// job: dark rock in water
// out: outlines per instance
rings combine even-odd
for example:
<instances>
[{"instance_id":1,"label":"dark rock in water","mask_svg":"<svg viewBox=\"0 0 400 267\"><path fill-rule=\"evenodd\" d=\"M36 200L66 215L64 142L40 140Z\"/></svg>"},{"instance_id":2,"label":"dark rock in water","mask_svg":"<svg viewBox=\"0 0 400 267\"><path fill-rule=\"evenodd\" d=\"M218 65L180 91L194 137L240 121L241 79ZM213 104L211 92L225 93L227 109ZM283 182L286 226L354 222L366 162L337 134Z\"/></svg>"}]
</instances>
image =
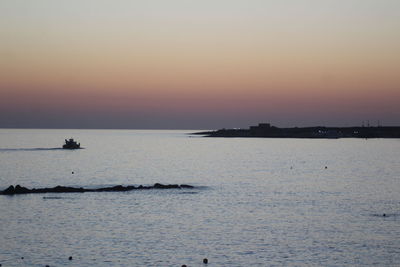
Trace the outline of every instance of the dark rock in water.
<instances>
[{"instance_id":1,"label":"dark rock in water","mask_svg":"<svg viewBox=\"0 0 400 267\"><path fill-rule=\"evenodd\" d=\"M7 189L3 191L3 194L14 194L15 192L14 186L12 185L10 185Z\"/></svg>"},{"instance_id":2,"label":"dark rock in water","mask_svg":"<svg viewBox=\"0 0 400 267\"><path fill-rule=\"evenodd\" d=\"M177 184L164 185L159 183L155 183L153 187L156 189L174 189L172 188L178 189L181 187Z\"/></svg>"},{"instance_id":3,"label":"dark rock in water","mask_svg":"<svg viewBox=\"0 0 400 267\"><path fill-rule=\"evenodd\" d=\"M183 184L181 184L180 187L183 188L191 188L189 189L194 188L194 186Z\"/></svg>"},{"instance_id":4,"label":"dark rock in water","mask_svg":"<svg viewBox=\"0 0 400 267\"><path fill-rule=\"evenodd\" d=\"M130 191L136 189L136 187L132 186L127 186L125 187L121 185L117 185L117 186L106 188L101 188L93 190L93 191L100 192L115 192Z\"/></svg>"},{"instance_id":5,"label":"dark rock in water","mask_svg":"<svg viewBox=\"0 0 400 267\"><path fill-rule=\"evenodd\" d=\"M21 185L16 185L15 187L11 185L7 189L3 191L3 194L22 194L29 193L30 190L27 188L19 186Z\"/></svg>"},{"instance_id":6,"label":"dark rock in water","mask_svg":"<svg viewBox=\"0 0 400 267\"><path fill-rule=\"evenodd\" d=\"M178 189L187 188L191 189L195 187L190 185L184 184L179 185L177 184L173 184L165 185L157 183L155 184L154 184L153 188L160 189Z\"/></svg>"},{"instance_id":7,"label":"dark rock in water","mask_svg":"<svg viewBox=\"0 0 400 267\"><path fill-rule=\"evenodd\" d=\"M125 186L119 185L111 187L100 188L96 189L87 189L80 187L81 188L70 187L58 186L51 188L28 189L19 185L14 186L12 185L3 191L0 191L0 195L28 194L31 193L73 193L96 192L120 192L136 190L151 189L170 189L195 188L190 185L184 185L172 184L166 185L157 183L152 186L145 186L141 185L137 187L133 186Z\"/></svg>"},{"instance_id":8,"label":"dark rock in water","mask_svg":"<svg viewBox=\"0 0 400 267\"><path fill-rule=\"evenodd\" d=\"M57 186L54 188L54 192L80 192L84 192L84 189L82 188L65 187L63 187L65 186Z\"/></svg>"},{"instance_id":9,"label":"dark rock in water","mask_svg":"<svg viewBox=\"0 0 400 267\"><path fill-rule=\"evenodd\" d=\"M204 258L203 261L204 264L208 264L208 259L206 258Z\"/></svg>"},{"instance_id":10,"label":"dark rock in water","mask_svg":"<svg viewBox=\"0 0 400 267\"><path fill-rule=\"evenodd\" d=\"M16 185L14 190L16 194L22 193L26 191L26 188L19 186L21 185Z\"/></svg>"}]
</instances>

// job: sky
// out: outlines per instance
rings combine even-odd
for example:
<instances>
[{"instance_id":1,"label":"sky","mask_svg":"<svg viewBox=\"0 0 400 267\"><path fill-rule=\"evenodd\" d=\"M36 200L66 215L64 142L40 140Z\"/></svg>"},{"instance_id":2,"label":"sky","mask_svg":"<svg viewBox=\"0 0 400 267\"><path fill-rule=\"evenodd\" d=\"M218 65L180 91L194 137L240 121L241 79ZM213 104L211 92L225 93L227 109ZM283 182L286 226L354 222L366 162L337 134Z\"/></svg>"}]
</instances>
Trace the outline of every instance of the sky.
<instances>
[{"instance_id":1,"label":"sky","mask_svg":"<svg viewBox=\"0 0 400 267\"><path fill-rule=\"evenodd\" d=\"M141 129L211 129L245 127L265 121L280 127L325 125L330 126L355 126L369 121L371 125L400 125L400 0L241 0L148 0L144 1L126 0L34 0L0 0L0 128L118 128Z\"/></svg>"}]
</instances>

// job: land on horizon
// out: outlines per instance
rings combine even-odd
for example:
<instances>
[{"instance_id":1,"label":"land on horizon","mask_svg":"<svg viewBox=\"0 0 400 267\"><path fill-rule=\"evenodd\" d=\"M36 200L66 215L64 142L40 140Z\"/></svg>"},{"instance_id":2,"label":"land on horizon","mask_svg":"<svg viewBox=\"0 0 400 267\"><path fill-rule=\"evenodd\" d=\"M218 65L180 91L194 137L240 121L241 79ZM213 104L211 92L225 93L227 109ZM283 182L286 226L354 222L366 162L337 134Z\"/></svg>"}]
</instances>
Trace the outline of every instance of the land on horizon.
<instances>
[{"instance_id":1,"label":"land on horizon","mask_svg":"<svg viewBox=\"0 0 400 267\"><path fill-rule=\"evenodd\" d=\"M250 126L249 129L222 129L214 131L198 132L193 134L204 135L208 137L253 137L276 138L318 138L322 139L351 138L400 138L400 126L370 126L336 127L317 126L307 127L301 127L281 128L273 126L268 123L260 123L256 126Z\"/></svg>"}]
</instances>

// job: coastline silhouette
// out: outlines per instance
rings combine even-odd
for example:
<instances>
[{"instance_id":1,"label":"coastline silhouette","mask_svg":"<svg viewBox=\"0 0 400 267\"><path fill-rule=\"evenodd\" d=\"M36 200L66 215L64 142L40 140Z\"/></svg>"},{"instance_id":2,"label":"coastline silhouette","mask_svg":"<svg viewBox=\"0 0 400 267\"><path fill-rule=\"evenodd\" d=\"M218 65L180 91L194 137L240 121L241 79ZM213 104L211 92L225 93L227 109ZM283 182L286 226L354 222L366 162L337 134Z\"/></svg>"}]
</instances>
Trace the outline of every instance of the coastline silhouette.
<instances>
[{"instance_id":1,"label":"coastline silhouette","mask_svg":"<svg viewBox=\"0 0 400 267\"><path fill-rule=\"evenodd\" d=\"M317 126L307 127L303 127L281 128L273 126L268 123L260 123L256 126L250 126L249 129L222 129L214 131L192 133L198 135L203 135L207 137L253 137L276 138L304 138L327 139L350 138L400 138L400 126L380 126L372 127L374 126L334 127Z\"/></svg>"}]
</instances>

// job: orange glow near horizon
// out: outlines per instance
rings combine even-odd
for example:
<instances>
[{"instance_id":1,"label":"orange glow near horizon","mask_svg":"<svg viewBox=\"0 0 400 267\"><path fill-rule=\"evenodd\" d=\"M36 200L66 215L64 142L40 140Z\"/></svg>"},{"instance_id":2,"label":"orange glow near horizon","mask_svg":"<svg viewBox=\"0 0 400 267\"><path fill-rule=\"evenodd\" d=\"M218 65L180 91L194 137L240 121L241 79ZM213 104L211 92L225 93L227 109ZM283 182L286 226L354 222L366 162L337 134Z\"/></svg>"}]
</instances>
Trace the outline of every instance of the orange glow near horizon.
<instances>
[{"instance_id":1,"label":"orange glow near horizon","mask_svg":"<svg viewBox=\"0 0 400 267\"><path fill-rule=\"evenodd\" d=\"M354 123L369 119L379 119L394 124L400 124L400 109L397 102L400 98L400 34L400 4L394 1L380 2L351 0L349 6L335 1L315 2L306 8L304 2L291 5L255 2L253 7L223 0L217 2L189 3L176 0L167 5L157 1L157 5L135 3L120 0L112 7L105 3L78 5L77 1L67 5L43 0L39 6L27 5L22 11L14 1L3 1L0 13L0 35L3 41L0 45L0 109L4 116L12 117L22 110L40 110L44 112L90 114L95 117L109 114L134 119L135 114L156 115L151 121L157 124L157 116L162 119L164 115L171 119L177 116L176 127L192 128L197 126L195 119L189 124L190 118L181 119L185 115L203 119L201 127L208 127L204 120L219 118L209 125L233 126L237 117L239 126L261 119L266 119L282 125L300 120L300 124L326 122L331 124ZM0 127L7 127L12 124L3 124L0 116ZM125 127L136 127L133 123Z\"/></svg>"}]
</instances>

